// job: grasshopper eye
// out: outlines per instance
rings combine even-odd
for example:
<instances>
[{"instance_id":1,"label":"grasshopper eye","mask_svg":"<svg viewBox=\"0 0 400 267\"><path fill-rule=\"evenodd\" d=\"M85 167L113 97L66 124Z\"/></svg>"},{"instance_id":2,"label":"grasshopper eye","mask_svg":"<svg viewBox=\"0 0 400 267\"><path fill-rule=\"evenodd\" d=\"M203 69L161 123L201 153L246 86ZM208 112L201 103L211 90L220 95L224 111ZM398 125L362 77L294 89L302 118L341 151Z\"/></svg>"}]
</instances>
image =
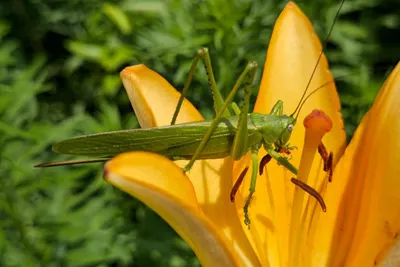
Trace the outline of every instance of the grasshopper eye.
<instances>
[{"instance_id":1,"label":"grasshopper eye","mask_svg":"<svg viewBox=\"0 0 400 267\"><path fill-rule=\"evenodd\" d=\"M289 124L287 128L290 132L294 129L294 126L291 124Z\"/></svg>"}]
</instances>

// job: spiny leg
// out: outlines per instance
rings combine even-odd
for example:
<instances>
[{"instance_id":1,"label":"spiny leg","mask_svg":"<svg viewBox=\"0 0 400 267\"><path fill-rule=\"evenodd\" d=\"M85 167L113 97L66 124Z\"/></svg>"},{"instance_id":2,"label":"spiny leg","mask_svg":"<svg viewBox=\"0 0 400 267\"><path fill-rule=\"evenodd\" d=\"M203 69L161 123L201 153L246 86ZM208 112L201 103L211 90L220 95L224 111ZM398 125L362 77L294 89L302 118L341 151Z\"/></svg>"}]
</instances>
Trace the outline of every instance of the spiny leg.
<instances>
[{"instance_id":1,"label":"spiny leg","mask_svg":"<svg viewBox=\"0 0 400 267\"><path fill-rule=\"evenodd\" d=\"M240 110L239 118L237 128L231 150L231 155L234 160L238 160L247 153L249 149L248 146L248 115L249 107L251 92L251 86L254 80L255 72L256 68L254 66L248 73L248 78L245 84L243 101Z\"/></svg>"},{"instance_id":2,"label":"spiny leg","mask_svg":"<svg viewBox=\"0 0 400 267\"><path fill-rule=\"evenodd\" d=\"M210 58L209 53L207 48L200 48L196 53L196 55L192 62L186 81L173 116L171 123L171 125L174 125L182 105L183 101L187 94L188 90L193 78L199 59L201 59L203 63L208 77L208 81L210 88L212 92L213 99L215 112L218 113L224 102L220 92L216 84ZM228 106L228 110L224 115L232 115L233 113Z\"/></svg>"},{"instance_id":3,"label":"spiny leg","mask_svg":"<svg viewBox=\"0 0 400 267\"><path fill-rule=\"evenodd\" d=\"M273 107L270 113L268 114L273 115L282 115L283 113L283 102L280 100L278 100Z\"/></svg>"},{"instance_id":4,"label":"spiny leg","mask_svg":"<svg viewBox=\"0 0 400 267\"><path fill-rule=\"evenodd\" d=\"M187 92L192 81L194 73L196 69L198 61L200 57L199 54L199 50L196 54L196 55L192 62L191 67L190 69L182 91L176 108L171 121L171 125L174 125L178 116L178 115L183 103L183 101L187 94Z\"/></svg>"},{"instance_id":5,"label":"spiny leg","mask_svg":"<svg viewBox=\"0 0 400 267\"><path fill-rule=\"evenodd\" d=\"M254 62L249 62L244 70L239 77L235 84L233 88L226 99L221 108L216 115L211 124L205 135L197 148L193 156L187 165L183 169L184 172L189 171L195 162L199 157L211 136L220 122L220 119L223 117L224 113L228 106L232 101L238 90L245 79L245 78L249 76L249 78L253 77L257 64Z\"/></svg>"},{"instance_id":6,"label":"spiny leg","mask_svg":"<svg viewBox=\"0 0 400 267\"><path fill-rule=\"evenodd\" d=\"M294 147L284 147L280 148L278 152L281 153L283 153L289 155L291 154L291 150L298 148L296 147L292 146Z\"/></svg>"},{"instance_id":7,"label":"spiny leg","mask_svg":"<svg viewBox=\"0 0 400 267\"><path fill-rule=\"evenodd\" d=\"M328 153L326 147L324 146L322 142L321 142L318 147L318 152L322 158L324 162L324 165L323 170L326 172L328 172L328 181L330 182L332 181L333 171L333 152L330 152L328 156Z\"/></svg>"},{"instance_id":8,"label":"spiny leg","mask_svg":"<svg viewBox=\"0 0 400 267\"><path fill-rule=\"evenodd\" d=\"M248 213L248 209L250 204L252 200L253 195L255 191L257 178L258 160L258 153L259 147L257 147L252 149L251 154L252 152L252 172L250 185L248 198L246 200L245 204L243 208L244 214L244 218L245 216L244 222L248 227L250 230L250 224L251 222Z\"/></svg>"},{"instance_id":9,"label":"spiny leg","mask_svg":"<svg viewBox=\"0 0 400 267\"><path fill-rule=\"evenodd\" d=\"M237 128L234 139L231 151L231 155L234 160L237 160L244 156L248 151L248 129L247 125L249 105L250 101L251 91L251 86L254 80L255 70L250 72L249 71L249 76L245 84L243 101L240 110L236 112L239 117ZM248 167L246 167L242 172L232 188L230 196L231 202L234 202L236 193L240 186L246 173L247 173Z\"/></svg>"},{"instance_id":10,"label":"spiny leg","mask_svg":"<svg viewBox=\"0 0 400 267\"><path fill-rule=\"evenodd\" d=\"M287 169L297 176L297 172L298 172L297 168L290 163L286 157L281 156L278 152L271 148L269 149L267 149L267 153L278 162L278 164L282 165Z\"/></svg>"},{"instance_id":11,"label":"spiny leg","mask_svg":"<svg viewBox=\"0 0 400 267\"><path fill-rule=\"evenodd\" d=\"M262 159L260 163L259 170L259 175L262 175L266 165L269 163L272 158L271 155L267 154L262 158ZM292 154L290 149L286 147L282 147L277 150L276 148L275 151L279 153L284 153L288 155Z\"/></svg>"}]
</instances>

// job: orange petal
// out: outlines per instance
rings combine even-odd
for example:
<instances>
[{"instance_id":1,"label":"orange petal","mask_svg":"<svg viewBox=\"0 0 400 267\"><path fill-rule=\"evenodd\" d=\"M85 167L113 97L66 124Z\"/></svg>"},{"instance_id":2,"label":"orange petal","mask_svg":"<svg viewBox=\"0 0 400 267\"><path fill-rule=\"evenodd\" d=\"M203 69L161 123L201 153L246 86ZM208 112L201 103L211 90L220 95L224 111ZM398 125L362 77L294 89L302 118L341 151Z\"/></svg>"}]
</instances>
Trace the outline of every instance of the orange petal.
<instances>
[{"instance_id":1,"label":"orange petal","mask_svg":"<svg viewBox=\"0 0 400 267\"><path fill-rule=\"evenodd\" d=\"M244 233L237 215L235 205L230 202L229 194L232 187L232 160L228 159L202 160L198 160L187 174L191 181L196 192L197 200L202 210L224 235L239 256L242 263L249 265L256 266L260 265L259 261L255 254ZM121 73L121 77L130 98L133 107L139 118L140 124L144 127L153 127L170 124L174 112L180 95L165 79L155 72L142 65L138 65L126 68ZM185 99L184 103L178 117L177 123L196 121L203 119L198 111L194 108L190 102ZM188 161L175 161L179 166L183 167ZM170 186L180 188L179 183L175 183Z\"/></svg>"},{"instance_id":2,"label":"orange petal","mask_svg":"<svg viewBox=\"0 0 400 267\"><path fill-rule=\"evenodd\" d=\"M378 266L385 267L400 266L400 240L399 235L391 248L389 249L384 257L380 263L380 265Z\"/></svg>"},{"instance_id":3,"label":"orange petal","mask_svg":"<svg viewBox=\"0 0 400 267\"><path fill-rule=\"evenodd\" d=\"M144 152L129 152L120 155L108 162L105 167L105 177L106 181L144 202L148 206L158 213L192 248L203 266L240 266L239 261L232 248L222 235L217 227L202 211L197 202L194 189L188 178L183 174L182 170L170 161L158 155ZM179 187L174 186L170 184L178 184Z\"/></svg>"},{"instance_id":4,"label":"orange petal","mask_svg":"<svg viewBox=\"0 0 400 267\"><path fill-rule=\"evenodd\" d=\"M269 113L274 104L279 100L284 101L284 114L291 114L297 106L306 87L321 51L322 47L320 42L312 27L311 23L294 2L289 2L281 14L276 22L267 53L267 57L263 72L261 84L254 111L262 113ZM305 103L298 118L298 122L303 121L304 117L315 109L321 109L332 119L333 125L331 132L324 137L324 142L328 149L333 151L337 162L345 147L345 133L343 129L343 123L340 111L340 103L332 75L329 70L326 57L322 55L315 73L306 95L322 85L329 83L310 97ZM295 145L301 150L301 145L304 139L304 129L301 125L297 124L292 135L290 142ZM293 158L295 165L299 164L300 153L294 153Z\"/></svg>"},{"instance_id":5,"label":"orange petal","mask_svg":"<svg viewBox=\"0 0 400 267\"><path fill-rule=\"evenodd\" d=\"M293 2L289 2L277 20L273 32L269 46L260 89L254 111L268 114L277 100L282 100L284 104L284 113L289 114L294 111L300 100L322 48L309 20ZM287 266L291 206L294 186L289 179L294 176L288 171L271 160L263 176L258 177L255 198L250 208L250 215L253 220L249 237L256 249L258 256L264 261L268 261L273 266ZM345 146L345 134L340 112L340 102L333 82L311 96L305 104L298 118L299 122L303 120L305 115L310 113L314 109L322 109L333 120L333 130L325 136L323 140L328 150L334 152L335 162L340 156ZM333 81L333 77L329 71L326 57L322 56L308 92L329 81ZM299 123L295 127L289 144L299 147L299 151L293 150L291 163L298 167L304 138L304 127ZM321 172L322 160L316 156L310 176L310 186L319 184L326 174ZM240 192L243 199L247 196L250 175L248 175ZM234 180L244 167L235 166ZM242 208L242 203L238 202L238 211ZM260 157L265 155L263 150Z\"/></svg>"},{"instance_id":6,"label":"orange petal","mask_svg":"<svg viewBox=\"0 0 400 267\"><path fill-rule=\"evenodd\" d=\"M334 187L329 186L327 190L326 202L329 207L328 216L320 219L316 234L317 238L313 255L319 255L314 260L314 266L328 265L335 266L372 266L381 262L384 258L386 253L398 240L398 234L400 230L400 197L399 193L400 183L400 153L400 121L398 117L400 113L400 62L385 83L370 110L364 117L345 153L335 170L333 181Z\"/></svg>"},{"instance_id":7,"label":"orange petal","mask_svg":"<svg viewBox=\"0 0 400 267\"><path fill-rule=\"evenodd\" d=\"M140 124L142 128L146 128L160 126L168 125L170 124L180 96L180 93L161 76L157 73L148 68L143 63L125 68L120 74L123 84ZM190 102L185 99L177 119L177 123L179 123L204 120L202 116L194 107Z\"/></svg>"}]
</instances>

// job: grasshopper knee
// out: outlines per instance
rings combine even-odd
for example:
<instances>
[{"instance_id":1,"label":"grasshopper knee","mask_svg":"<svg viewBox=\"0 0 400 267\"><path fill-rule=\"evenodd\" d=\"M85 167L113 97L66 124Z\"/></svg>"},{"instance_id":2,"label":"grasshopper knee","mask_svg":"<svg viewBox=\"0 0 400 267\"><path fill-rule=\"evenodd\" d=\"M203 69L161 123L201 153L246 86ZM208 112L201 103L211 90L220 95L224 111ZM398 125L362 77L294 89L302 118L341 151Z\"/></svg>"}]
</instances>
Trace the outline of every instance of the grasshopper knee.
<instances>
[{"instance_id":1,"label":"grasshopper knee","mask_svg":"<svg viewBox=\"0 0 400 267\"><path fill-rule=\"evenodd\" d=\"M190 164L186 165L186 166L182 168L183 173L185 173L189 171L191 170L189 169L191 169L193 164Z\"/></svg>"},{"instance_id":2,"label":"grasshopper knee","mask_svg":"<svg viewBox=\"0 0 400 267\"><path fill-rule=\"evenodd\" d=\"M203 47L197 50L197 53L199 56L203 56L207 54L208 53L208 49L207 47Z\"/></svg>"}]
</instances>

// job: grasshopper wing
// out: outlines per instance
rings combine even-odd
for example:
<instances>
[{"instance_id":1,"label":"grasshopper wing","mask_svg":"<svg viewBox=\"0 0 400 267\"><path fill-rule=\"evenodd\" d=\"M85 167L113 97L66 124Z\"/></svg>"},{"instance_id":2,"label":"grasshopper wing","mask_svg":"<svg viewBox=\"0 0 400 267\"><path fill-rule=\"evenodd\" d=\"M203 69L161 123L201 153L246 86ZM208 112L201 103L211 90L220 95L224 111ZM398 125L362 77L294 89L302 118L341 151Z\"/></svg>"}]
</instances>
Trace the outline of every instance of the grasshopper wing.
<instances>
[{"instance_id":1,"label":"grasshopper wing","mask_svg":"<svg viewBox=\"0 0 400 267\"><path fill-rule=\"evenodd\" d=\"M56 143L53 147L53 151L63 154L92 156L97 157L112 157L118 154L129 151L144 151L157 153L170 158L190 158L194 153L199 144L211 123L209 120L200 122L188 123L154 128L138 129L109 132L81 136L66 140ZM213 134L200 158L213 158L227 156L235 133L235 128L228 119L221 123Z\"/></svg>"}]
</instances>

